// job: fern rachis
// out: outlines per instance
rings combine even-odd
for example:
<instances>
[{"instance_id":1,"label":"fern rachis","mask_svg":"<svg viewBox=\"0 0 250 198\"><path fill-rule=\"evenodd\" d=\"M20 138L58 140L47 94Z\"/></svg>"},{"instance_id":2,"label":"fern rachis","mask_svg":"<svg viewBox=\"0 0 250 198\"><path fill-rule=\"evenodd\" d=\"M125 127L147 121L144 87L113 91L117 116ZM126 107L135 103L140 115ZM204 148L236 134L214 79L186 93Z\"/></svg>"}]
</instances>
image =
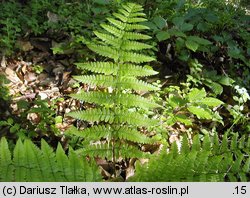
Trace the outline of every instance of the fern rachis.
<instances>
[{"instance_id":1,"label":"fern rachis","mask_svg":"<svg viewBox=\"0 0 250 198\"><path fill-rule=\"evenodd\" d=\"M97 62L77 63L78 68L90 71L95 73L91 75L75 76L74 78L80 82L105 88L112 87L112 92L92 91L88 93L82 92L70 95L74 98L86 102L96 104L96 108L83 111L70 112L68 115L74 118L96 123L103 123L99 127L95 125L91 129L86 129L80 132L75 128L70 129L68 133L83 137L88 141L88 134L95 140L106 139L106 142L101 142L107 146L100 146L99 153L96 147L97 154L110 159L114 162L116 162L120 148L129 153L134 145L129 143L132 142L139 144L144 143L153 143L150 138L137 131L137 127L149 127L158 125L158 121L144 115L132 109L150 109L159 107L161 106L147 99L137 95L135 91L154 91L160 89L137 78L158 74L147 66L143 67L140 64L155 60L154 58L144 54L143 51L153 47L139 40L149 40L151 36L138 32L149 28L138 23L146 20L145 15L142 11L142 7L133 3L129 3L124 5L118 12L113 14L114 18L111 17L107 18L109 24L100 24L104 31L94 31L94 33L99 40L88 44L89 49L102 56L109 59L105 62L101 61ZM104 155L101 151L104 149L107 151ZM94 149L89 145L90 151ZM128 90L125 94L124 90ZM126 153L120 155L126 155ZM112 152L109 154L107 152Z\"/></svg>"}]
</instances>

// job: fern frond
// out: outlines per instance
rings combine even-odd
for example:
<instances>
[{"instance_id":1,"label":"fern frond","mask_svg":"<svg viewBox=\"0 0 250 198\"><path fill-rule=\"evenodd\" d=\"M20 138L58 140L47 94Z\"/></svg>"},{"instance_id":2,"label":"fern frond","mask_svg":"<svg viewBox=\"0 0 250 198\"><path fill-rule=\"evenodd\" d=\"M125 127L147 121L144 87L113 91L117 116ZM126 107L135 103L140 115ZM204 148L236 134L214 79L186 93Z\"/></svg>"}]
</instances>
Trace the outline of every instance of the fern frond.
<instances>
[{"instance_id":1,"label":"fern frond","mask_svg":"<svg viewBox=\"0 0 250 198\"><path fill-rule=\"evenodd\" d=\"M26 175L28 170L25 168L26 162L25 157L25 153L23 152L24 148L23 144L21 140L18 140L15 146L13 153L13 163L15 167L15 171L14 180L17 181L22 181L26 180Z\"/></svg>"},{"instance_id":2,"label":"fern frond","mask_svg":"<svg viewBox=\"0 0 250 198\"><path fill-rule=\"evenodd\" d=\"M107 18L108 21L113 25L120 30L125 30L127 26L127 24L113 18ZM107 30L106 28L111 27L113 26L105 26L107 27L103 27L105 30L116 36L118 34L114 33L117 31L115 30L112 31L116 31L113 33Z\"/></svg>"},{"instance_id":3,"label":"fern frond","mask_svg":"<svg viewBox=\"0 0 250 198\"><path fill-rule=\"evenodd\" d=\"M53 151L53 150L43 139L41 142L42 160L46 161L46 166L43 167L44 173L48 174L46 176L46 178L50 181L59 181L57 175L57 168L55 154Z\"/></svg>"},{"instance_id":4,"label":"fern frond","mask_svg":"<svg viewBox=\"0 0 250 198\"><path fill-rule=\"evenodd\" d=\"M118 38L121 38L125 40L146 40L151 39L151 37L147 35L141 33L131 32L126 32L118 29L113 26L105 24L102 24L101 27ZM121 23L120 26L118 27L122 27L121 25L122 25ZM115 23L115 21L111 21L114 23Z\"/></svg>"},{"instance_id":5,"label":"fern frond","mask_svg":"<svg viewBox=\"0 0 250 198\"><path fill-rule=\"evenodd\" d=\"M42 159L42 151L34 144L30 141L29 140L30 148L31 149L33 154L34 154L34 157L31 159L35 160L32 162L38 166L36 166L37 172L36 181L42 182L40 181L46 181L46 180L48 176L45 169L43 168L46 167L46 161L40 159ZM26 141L28 141L27 139Z\"/></svg>"},{"instance_id":6,"label":"fern frond","mask_svg":"<svg viewBox=\"0 0 250 198\"><path fill-rule=\"evenodd\" d=\"M132 13L131 12L130 17L145 17L147 15L141 12L134 12L136 13Z\"/></svg>"},{"instance_id":7,"label":"fern frond","mask_svg":"<svg viewBox=\"0 0 250 198\"><path fill-rule=\"evenodd\" d=\"M144 158L149 157L149 154L144 152L143 152L137 148L132 146L130 146L124 143L124 144L116 146L115 148L112 148L112 143L110 142L101 142L99 143L93 144L84 149L79 149L78 153L84 156L87 156L85 155L92 157L99 156L97 157L105 158L109 160L112 160L113 156L113 149L117 152L115 152L116 156L114 157L118 158L120 157L129 158L137 157Z\"/></svg>"},{"instance_id":8,"label":"fern frond","mask_svg":"<svg viewBox=\"0 0 250 198\"><path fill-rule=\"evenodd\" d=\"M112 150L112 145L109 140L109 142L100 142L92 144L85 148L81 149L79 149L76 151L79 155L93 157L98 157L105 158L109 160L113 158L113 153L112 155L113 148Z\"/></svg>"},{"instance_id":9,"label":"fern frond","mask_svg":"<svg viewBox=\"0 0 250 198\"><path fill-rule=\"evenodd\" d=\"M120 46L121 40L116 38L115 37L108 34L97 32L99 31L94 31L94 34L100 39L104 42L108 44L113 46L115 48L119 48Z\"/></svg>"},{"instance_id":10,"label":"fern frond","mask_svg":"<svg viewBox=\"0 0 250 198\"><path fill-rule=\"evenodd\" d=\"M146 30L151 29L147 26L138 24L127 24L125 28L125 31L138 30Z\"/></svg>"},{"instance_id":11,"label":"fern frond","mask_svg":"<svg viewBox=\"0 0 250 198\"><path fill-rule=\"evenodd\" d=\"M149 76L158 74L159 73L153 70L153 69L149 67L148 69L147 66L142 67L137 65L131 64L122 64L120 68L120 71L121 75L126 76L133 76L137 77L144 76Z\"/></svg>"},{"instance_id":12,"label":"fern frond","mask_svg":"<svg viewBox=\"0 0 250 198\"><path fill-rule=\"evenodd\" d=\"M71 127L67 130L67 134L70 135L79 136L77 137L85 138L87 142L94 142L99 140L102 138L106 139L107 140L111 140L112 135L114 132L113 128L109 125L96 125L90 128L87 128L81 131L80 131L76 128L75 127Z\"/></svg>"},{"instance_id":13,"label":"fern frond","mask_svg":"<svg viewBox=\"0 0 250 198\"><path fill-rule=\"evenodd\" d=\"M87 128L81 131L77 130L77 128L73 127L67 130L67 134L70 135L74 135L83 138L88 142L93 142L97 141L101 139L104 139L110 142L112 138L123 140L127 140L133 142L145 144L152 144L155 139L147 137L147 136L142 134L138 131L136 129L130 128L126 126L119 126L103 125L97 125L90 128Z\"/></svg>"},{"instance_id":14,"label":"fern frond","mask_svg":"<svg viewBox=\"0 0 250 198\"><path fill-rule=\"evenodd\" d=\"M86 70L91 71L97 73L108 75L112 75L110 74L117 75L118 65L113 63L114 62L87 62L85 63L76 63L75 65L79 68L83 70L85 69Z\"/></svg>"},{"instance_id":15,"label":"fern frond","mask_svg":"<svg viewBox=\"0 0 250 198\"><path fill-rule=\"evenodd\" d=\"M139 17L130 17L132 18L128 18L127 22L130 23L135 23L147 21L147 19Z\"/></svg>"},{"instance_id":16,"label":"fern frond","mask_svg":"<svg viewBox=\"0 0 250 198\"><path fill-rule=\"evenodd\" d=\"M6 138L2 138L0 142L0 181L4 181L9 182L13 180L13 167L11 153L8 146L8 142L7 142Z\"/></svg>"},{"instance_id":17,"label":"fern frond","mask_svg":"<svg viewBox=\"0 0 250 198\"><path fill-rule=\"evenodd\" d=\"M129 12L136 13L137 13L143 10L142 6L141 6L137 4L132 3L128 3L124 5L122 5L123 8Z\"/></svg>"},{"instance_id":18,"label":"fern frond","mask_svg":"<svg viewBox=\"0 0 250 198\"><path fill-rule=\"evenodd\" d=\"M55 155L52 148L42 139L42 148L40 149L33 143L29 140L22 141L18 140L14 148L13 154L11 153L8 147L8 144L5 138L0 139L0 181L3 182L12 181L29 182L33 181L38 182L61 181L101 181L101 176L99 171L96 165L92 163L90 164L84 159L79 158L71 148L70 151L70 157L68 158L65 153L60 144L58 145L57 150ZM7 170L9 172L2 172Z\"/></svg>"},{"instance_id":19,"label":"fern frond","mask_svg":"<svg viewBox=\"0 0 250 198\"><path fill-rule=\"evenodd\" d=\"M216 133L213 138L213 142L212 153L214 154L218 154L219 152L219 148L220 150L219 146L220 147L218 134Z\"/></svg>"},{"instance_id":20,"label":"fern frond","mask_svg":"<svg viewBox=\"0 0 250 198\"><path fill-rule=\"evenodd\" d=\"M138 64L152 61L156 59L143 53L144 50L152 48L152 46L139 41L152 38L145 34L139 33L139 30L150 29L146 26L138 23L146 21L145 14L141 12L143 7L133 3L126 3L118 12L113 14L114 18L111 17L107 18L109 24L101 24L103 32L95 31L94 33L98 39L97 44L94 42L88 45L91 50L106 58L113 59L106 62L98 62L78 63L77 67L96 73L88 76L74 76L74 78L80 82L95 86L112 87L112 93L96 91L85 93L72 94L71 97L91 103L97 104L94 109L88 109L84 111L79 111L71 112L67 115L77 119L94 122L95 125L79 133L74 129L69 130L83 139L83 144L87 147L83 150L90 156L100 156L112 159L115 164L117 158L121 156L125 157L133 154L138 158L142 152L136 148L136 144L142 144L146 143L153 144L156 139L147 137L138 131L138 127L144 126L148 128L159 124L157 120L151 119L144 115L139 111L134 113L130 107L136 107L148 110L152 108L160 107L160 106L138 95L138 93L133 92L129 94L125 94L122 92L131 90L136 91L156 91L160 88L137 78L158 74L146 66L142 67ZM94 147L88 142L97 142L104 139L104 141ZM100 126L97 125L101 122Z\"/></svg>"},{"instance_id":21,"label":"fern frond","mask_svg":"<svg viewBox=\"0 0 250 198\"><path fill-rule=\"evenodd\" d=\"M71 94L70 96L73 98L90 103L95 103L101 105L110 105L119 104L123 105L127 107L138 107L146 109L150 108L154 108L161 107L161 106L147 99L137 95L127 94L120 93L116 93L98 92L83 92L83 91L76 94Z\"/></svg>"},{"instance_id":22,"label":"fern frond","mask_svg":"<svg viewBox=\"0 0 250 198\"><path fill-rule=\"evenodd\" d=\"M75 152L74 152L72 148L69 148L69 165L71 172L70 176L70 181L78 182L81 181L87 182L89 181L93 181L90 179L92 179L87 173L89 168L90 167L86 166L85 161L81 160L79 160L79 158ZM87 170L86 172L83 170Z\"/></svg>"},{"instance_id":23,"label":"fern frond","mask_svg":"<svg viewBox=\"0 0 250 198\"><path fill-rule=\"evenodd\" d=\"M85 75L83 76L73 76L73 78L80 82L90 84L88 85L95 86L102 86L107 87L112 86L112 88L115 84L115 78L113 76L97 75Z\"/></svg>"},{"instance_id":24,"label":"fern frond","mask_svg":"<svg viewBox=\"0 0 250 198\"><path fill-rule=\"evenodd\" d=\"M248 158L245 163L242 169L242 171L248 173L246 172L250 172L250 158Z\"/></svg>"},{"instance_id":25,"label":"fern frond","mask_svg":"<svg viewBox=\"0 0 250 198\"><path fill-rule=\"evenodd\" d=\"M123 36L124 32L124 31L121 30L116 28L116 27L106 24L101 24L101 27L105 30L118 38L121 38ZM117 26L119 27L118 24Z\"/></svg>"},{"instance_id":26,"label":"fern frond","mask_svg":"<svg viewBox=\"0 0 250 198\"><path fill-rule=\"evenodd\" d=\"M106 57L110 58L114 60L118 60L119 56L119 55L118 51L112 48L107 46L99 45L90 44L89 43L88 48L100 55Z\"/></svg>"},{"instance_id":27,"label":"fern frond","mask_svg":"<svg viewBox=\"0 0 250 198\"><path fill-rule=\"evenodd\" d=\"M130 24L124 23L115 19L111 18L107 18L108 21L116 27L121 30L125 30L127 33L127 31L136 30L145 30L149 29L149 27L144 25L138 24ZM117 35L116 33L115 35Z\"/></svg>"},{"instance_id":28,"label":"fern frond","mask_svg":"<svg viewBox=\"0 0 250 198\"><path fill-rule=\"evenodd\" d=\"M197 135L193 141L195 143L191 148L191 153L185 138L180 153L173 149L168 153L163 149L160 155L154 155L148 164L140 165L136 167L136 175L129 180L132 181L172 181L190 181L225 181L229 179L229 181L249 181L248 174L249 174L250 156L245 154L243 150L239 148L239 144L234 146L235 150L225 149L231 147L230 142L225 143L225 142L219 143L220 150L215 154L213 150L214 145L217 147L217 143L213 144L213 141L218 141L207 136L203 141L203 146L199 149ZM245 144L244 148L249 151L249 147ZM237 138L233 137L234 141ZM238 137L236 134L234 136Z\"/></svg>"},{"instance_id":29,"label":"fern frond","mask_svg":"<svg viewBox=\"0 0 250 198\"><path fill-rule=\"evenodd\" d=\"M206 135L204 138L202 145L202 150L207 151L211 151L211 141L209 135Z\"/></svg>"},{"instance_id":30,"label":"fern frond","mask_svg":"<svg viewBox=\"0 0 250 198\"><path fill-rule=\"evenodd\" d=\"M126 17L129 17L130 13L124 9L121 8L117 10Z\"/></svg>"},{"instance_id":31,"label":"fern frond","mask_svg":"<svg viewBox=\"0 0 250 198\"><path fill-rule=\"evenodd\" d=\"M153 57L148 56L136 53L130 52L122 51L121 50L119 59L121 62L125 62L140 63L149 62L155 60Z\"/></svg>"},{"instance_id":32,"label":"fern frond","mask_svg":"<svg viewBox=\"0 0 250 198\"><path fill-rule=\"evenodd\" d=\"M113 13L114 16L118 19L125 23L129 22L128 21L128 18L122 14L118 13Z\"/></svg>"},{"instance_id":33,"label":"fern frond","mask_svg":"<svg viewBox=\"0 0 250 198\"><path fill-rule=\"evenodd\" d=\"M124 32L123 39L126 40L146 40L151 39L151 37L147 35L139 33L133 32Z\"/></svg>"},{"instance_id":34,"label":"fern frond","mask_svg":"<svg viewBox=\"0 0 250 198\"><path fill-rule=\"evenodd\" d=\"M238 149L238 141L237 143L239 135L237 132L233 137L231 141L230 148L230 150L234 151Z\"/></svg>"},{"instance_id":35,"label":"fern frond","mask_svg":"<svg viewBox=\"0 0 250 198\"><path fill-rule=\"evenodd\" d=\"M193 139L192 147L192 151L199 151L201 147L199 137L198 135L195 135Z\"/></svg>"},{"instance_id":36,"label":"fern frond","mask_svg":"<svg viewBox=\"0 0 250 198\"><path fill-rule=\"evenodd\" d=\"M118 11L125 16L127 17L131 16L129 17L134 17L138 16L142 17L146 17L146 14L141 12L131 13L128 12L124 9L119 9Z\"/></svg>"},{"instance_id":37,"label":"fern frond","mask_svg":"<svg viewBox=\"0 0 250 198\"><path fill-rule=\"evenodd\" d=\"M76 119L85 120L91 122L104 121L110 123L110 124L115 123L126 123L131 125L148 127L158 125L158 121L156 120L147 118L140 114L136 112L129 112L125 110L115 109L112 111L109 109L105 108L101 108L99 109L89 109L85 111L74 111L67 114L67 115L72 117Z\"/></svg>"},{"instance_id":38,"label":"fern frond","mask_svg":"<svg viewBox=\"0 0 250 198\"><path fill-rule=\"evenodd\" d=\"M84 76L73 76L73 78L80 82L90 84L88 85L95 86L113 87L117 88L117 87L125 89L133 89L137 91L148 91L159 90L159 88L153 85L147 83L141 80L137 80L136 78L128 77L129 78L118 79L118 82L116 78L112 76L96 75L86 75Z\"/></svg>"},{"instance_id":39,"label":"fern frond","mask_svg":"<svg viewBox=\"0 0 250 198\"><path fill-rule=\"evenodd\" d=\"M131 107L133 106L142 108L147 109L161 107L161 106L147 99L137 95L127 94L123 94L117 94L116 100L118 103L123 105L127 107Z\"/></svg>"},{"instance_id":40,"label":"fern frond","mask_svg":"<svg viewBox=\"0 0 250 198\"><path fill-rule=\"evenodd\" d=\"M159 90L159 88L155 86L145 82L141 80L137 80L137 79L130 77L132 78L127 78L121 79L121 80L116 82L116 87L120 87L124 89L132 89L136 91L155 91Z\"/></svg>"},{"instance_id":41,"label":"fern frond","mask_svg":"<svg viewBox=\"0 0 250 198\"><path fill-rule=\"evenodd\" d=\"M41 166L40 167L41 161L41 157L38 161L37 158L37 157L41 156L40 153L37 152L37 150L33 149L33 146L36 146L32 144L31 140L27 140L25 141L24 142L24 148L23 152L25 153L25 159L26 157L25 163L26 161L25 168L26 169L27 169L26 181L35 182L43 181L43 172Z\"/></svg>"},{"instance_id":42,"label":"fern frond","mask_svg":"<svg viewBox=\"0 0 250 198\"><path fill-rule=\"evenodd\" d=\"M182 140L182 148L180 152L182 154L186 154L190 152L189 142L187 136L185 135Z\"/></svg>"},{"instance_id":43,"label":"fern frond","mask_svg":"<svg viewBox=\"0 0 250 198\"><path fill-rule=\"evenodd\" d=\"M137 143L148 144L152 144L155 140L141 133L137 130L132 128L133 129L126 127L128 126L122 126L120 127L116 127L115 132L115 136L120 139L122 140L126 140Z\"/></svg>"},{"instance_id":44,"label":"fern frond","mask_svg":"<svg viewBox=\"0 0 250 198\"><path fill-rule=\"evenodd\" d=\"M62 144L58 144L57 146L56 153L56 162L59 175L60 180L58 181L70 181L70 177L71 173L70 175L69 164L69 160L64 151L61 145Z\"/></svg>"},{"instance_id":45,"label":"fern frond","mask_svg":"<svg viewBox=\"0 0 250 198\"><path fill-rule=\"evenodd\" d=\"M117 75L118 69L120 73L120 74L124 76L136 76L134 77L143 76L149 76L158 74L159 73L153 70L154 69L149 69L149 68L131 64L117 64L110 62L87 62L85 63L76 63L76 66L81 69L85 69L89 71L91 71L97 73L109 75Z\"/></svg>"},{"instance_id":46,"label":"fern frond","mask_svg":"<svg viewBox=\"0 0 250 198\"><path fill-rule=\"evenodd\" d=\"M221 153L225 153L228 152L229 148L228 147L228 135L226 132L223 137L222 142L220 147L220 151Z\"/></svg>"},{"instance_id":47,"label":"fern frond","mask_svg":"<svg viewBox=\"0 0 250 198\"><path fill-rule=\"evenodd\" d=\"M139 42L133 41L124 41L121 47L122 50L128 50L126 51L133 50L138 50L149 49L153 47L153 46Z\"/></svg>"}]
</instances>

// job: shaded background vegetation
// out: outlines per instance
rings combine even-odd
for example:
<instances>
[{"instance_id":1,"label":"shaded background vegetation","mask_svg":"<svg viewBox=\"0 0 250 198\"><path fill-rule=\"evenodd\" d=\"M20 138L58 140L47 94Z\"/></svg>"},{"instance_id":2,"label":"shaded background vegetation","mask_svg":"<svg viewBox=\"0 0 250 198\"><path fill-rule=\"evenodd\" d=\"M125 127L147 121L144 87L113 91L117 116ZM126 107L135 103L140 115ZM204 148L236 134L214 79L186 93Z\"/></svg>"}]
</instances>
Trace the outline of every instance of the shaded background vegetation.
<instances>
[{"instance_id":1,"label":"shaded background vegetation","mask_svg":"<svg viewBox=\"0 0 250 198\"><path fill-rule=\"evenodd\" d=\"M198 134L201 142L207 133L212 136L218 134L220 138L226 133L232 134L239 133L239 137L249 136L250 128L249 116L250 100L249 94L250 88L250 29L249 0L220 1L216 0L137 0L132 2L142 4L148 21L142 23L150 28L147 32L152 38L149 44L154 46L152 50L146 52L157 59L150 64L160 74L145 79L162 89L154 93L140 93L164 107L164 109L152 111L144 111L143 113L159 120L163 123L157 130L162 141L170 145L174 141L179 142L185 134L191 139ZM31 138L38 146L42 138L55 148L58 142L62 143L65 151L70 146L76 149L83 147L82 139L64 132L73 125L80 129L87 128L93 124L69 118L64 114L71 110L91 108L91 105L70 99L68 95L81 89L87 90L87 86L72 80L71 76L79 73L88 74L88 72L79 70L73 63L88 61L104 60L104 58L95 55L86 47L87 43L95 41L93 30L100 30L100 24L124 3L129 1L123 0L89 0L77 1L53 0L2 1L0 3L0 49L1 59L0 82L0 123L1 137L6 136L13 144L9 146L13 148L18 138ZM160 145L150 146L145 145L139 149L153 153L159 150ZM124 165L126 160L119 163L120 169L127 169L130 165ZM197 102L197 97L201 99L203 103Z\"/></svg>"}]
</instances>

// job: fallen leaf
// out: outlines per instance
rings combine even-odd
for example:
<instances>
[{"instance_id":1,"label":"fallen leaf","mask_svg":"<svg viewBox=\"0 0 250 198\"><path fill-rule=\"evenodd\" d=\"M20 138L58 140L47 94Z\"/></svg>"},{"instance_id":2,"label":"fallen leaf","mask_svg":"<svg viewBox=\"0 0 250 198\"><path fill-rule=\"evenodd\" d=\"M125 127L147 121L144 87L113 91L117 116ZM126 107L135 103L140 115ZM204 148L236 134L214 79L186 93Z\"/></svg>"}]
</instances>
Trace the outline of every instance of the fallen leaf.
<instances>
[{"instance_id":1,"label":"fallen leaf","mask_svg":"<svg viewBox=\"0 0 250 198\"><path fill-rule=\"evenodd\" d=\"M5 71L6 74L8 79L12 82L15 83L17 83L21 82L15 71L14 71L8 67L7 67Z\"/></svg>"},{"instance_id":2,"label":"fallen leaf","mask_svg":"<svg viewBox=\"0 0 250 198\"><path fill-rule=\"evenodd\" d=\"M40 116L38 115L40 114L34 113L30 113L27 115L27 119L29 120L34 124L39 124L39 123L41 120Z\"/></svg>"},{"instance_id":3,"label":"fallen leaf","mask_svg":"<svg viewBox=\"0 0 250 198\"><path fill-rule=\"evenodd\" d=\"M17 44L22 51L26 52L32 50L34 48L29 41L17 41Z\"/></svg>"},{"instance_id":4,"label":"fallen leaf","mask_svg":"<svg viewBox=\"0 0 250 198\"><path fill-rule=\"evenodd\" d=\"M2 68L6 68L6 60L4 55L3 54L1 62L1 66Z\"/></svg>"}]
</instances>

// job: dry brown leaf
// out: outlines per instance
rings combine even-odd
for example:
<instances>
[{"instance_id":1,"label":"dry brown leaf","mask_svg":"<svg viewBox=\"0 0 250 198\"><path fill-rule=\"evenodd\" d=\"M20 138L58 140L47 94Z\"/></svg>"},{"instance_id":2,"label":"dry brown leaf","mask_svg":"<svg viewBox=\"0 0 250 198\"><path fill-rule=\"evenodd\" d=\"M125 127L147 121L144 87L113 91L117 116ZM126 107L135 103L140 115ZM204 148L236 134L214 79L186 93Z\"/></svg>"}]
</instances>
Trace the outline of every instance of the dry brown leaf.
<instances>
[{"instance_id":1,"label":"dry brown leaf","mask_svg":"<svg viewBox=\"0 0 250 198\"><path fill-rule=\"evenodd\" d=\"M48 22L57 23L60 19L60 17L56 14L49 11L47 12Z\"/></svg>"},{"instance_id":2,"label":"dry brown leaf","mask_svg":"<svg viewBox=\"0 0 250 198\"><path fill-rule=\"evenodd\" d=\"M66 123L58 123L54 126L57 126L55 127L61 131L65 131L70 128L70 127L71 126Z\"/></svg>"},{"instance_id":3,"label":"dry brown leaf","mask_svg":"<svg viewBox=\"0 0 250 198\"><path fill-rule=\"evenodd\" d=\"M38 115L40 114L34 113L30 113L27 115L27 119L29 120L34 124L39 124L39 123L41 120L40 116Z\"/></svg>"},{"instance_id":4,"label":"dry brown leaf","mask_svg":"<svg viewBox=\"0 0 250 198\"><path fill-rule=\"evenodd\" d=\"M15 71L11 69L8 67L5 69L5 72L7 76L7 77L11 82L16 83L20 83L21 82Z\"/></svg>"},{"instance_id":5,"label":"dry brown leaf","mask_svg":"<svg viewBox=\"0 0 250 198\"><path fill-rule=\"evenodd\" d=\"M27 83L34 81L37 79L37 75L34 73L28 72L30 73L27 73L24 77L24 79L26 82Z\"/></svg>"},{"instance_id":6,"label":"dry brown leaf","mask_svg":"<svg viewBox=\"0 0 250 198\"><path fill-rule=\"evenodd\" d=\"M34 48L29 41L17 41L17 44L22 51L26 52L32 50Z\"/></svg>"},{"instance_id":7,"label":"dry brown leaf","mask_svg":"<svg viewBox=\"0 0 250 198\"><path fill-rule=\"evenodd\" d=\"M1 62L1 66L2 68L6 68L6 64L7 66L5 56L3 54Z\"/></svg>"}]
</instances>

